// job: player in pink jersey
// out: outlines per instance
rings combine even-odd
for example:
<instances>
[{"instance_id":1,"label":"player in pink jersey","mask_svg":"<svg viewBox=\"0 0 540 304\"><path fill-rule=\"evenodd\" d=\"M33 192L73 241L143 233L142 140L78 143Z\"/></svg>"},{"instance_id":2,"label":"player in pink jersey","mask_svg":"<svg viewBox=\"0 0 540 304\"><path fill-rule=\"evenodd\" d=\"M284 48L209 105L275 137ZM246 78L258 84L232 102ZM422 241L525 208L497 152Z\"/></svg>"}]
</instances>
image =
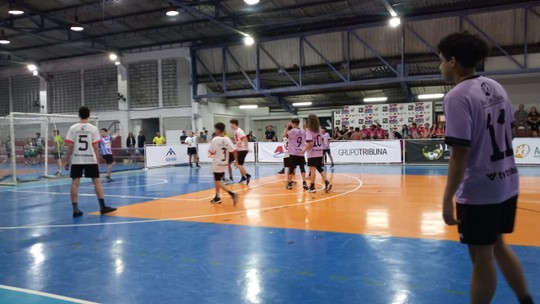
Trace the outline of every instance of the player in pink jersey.
<instances>
[{"instance_id":1,"label":"player in pink jersey","mask_svg":"<svg viewBox=\"0 0 540 304\"><path fill-rule=\"evenodd\" d=\"M315 193L316 169L321 175L325 182L325 192L329 192L331 190L332 186L327 178L327 175L323 167L323 155L324 151L323 146L323 133L320 127L319 118L314 114L309 114L307 121L308 130L306 132L306 144L303 150L307 155L308 161L308 166L310 170L310 186L307 192Z\"/></svg>"},{"instance_id":2,"label":"player in pink jersey","mask_svg":"<svg viewBox=\"0 0 540 304\"><path fill-rule=\"evenodd\" d=\"M446 117L446 136L445 141L451 148L447 182L443 200L443 217L446 224L457 225L461 242L467 245L473 266L470 291L471 303L490 303L495 293L497 282L497 264L521 304L531 304L533 301L528 289L522 265L519 259L510 247L504 242L503 234L513 233L517 204L519 181L512 145L512 125L514 121L512 105L503 87L494 80L478 75L475 69L488 55L490 48L487 43L477 36L466 32L452 34L442 39L438 45L441 63L440 68L443 80L456 85L444 98L443 107ZM456 201L457 219L454 214L454 196Z\"/></svg>"},{"instance_id":3,"label":"player in pink jersey","mask_svg":"<svg viewBox=\"0 0 540 304\"><path fill-rule=\"evenodd\" d=\"M289 142L289 165L287 189L292 189L293 180L293 175L297 166L300 167L300 170L303 181L303 186L304 190L308 190L305 172L305 153L304 149L306 144L305 139L306 134L304 130L299 127L300 120L297 118L291 119L292 127L287 133L287 135Z\"/></svg>"}]
</instances>

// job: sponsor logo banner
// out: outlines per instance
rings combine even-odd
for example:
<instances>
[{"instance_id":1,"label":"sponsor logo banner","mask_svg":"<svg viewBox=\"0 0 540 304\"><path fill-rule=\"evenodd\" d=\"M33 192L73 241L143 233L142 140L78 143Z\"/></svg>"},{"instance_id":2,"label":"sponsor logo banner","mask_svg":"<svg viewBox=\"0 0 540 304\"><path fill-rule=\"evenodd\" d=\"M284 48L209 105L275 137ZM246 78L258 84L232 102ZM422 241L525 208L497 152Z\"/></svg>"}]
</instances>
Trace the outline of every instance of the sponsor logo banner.
<instances>
[{"instance_id":1,"label":"sponsor logo banner","mask_svg":"<svg viewBox=\"0 0 540 304\"><path fill-rule=\"evenodd\" d=\"M425 163L444 164L449 162L450 154L449 147L445 144L443 140L405 140L405 163Z\"/></svg>"},{"instance_id":2,"label":"sponsor logo banner","mask_svg":"<svg viewBox=\"0 0 540 304\"><path fill-rule=\"evenodd\" d=\"M198 145L198 149L199 161L201 163L211 163L213 159L208 156L209 143L202 143ZM248 145L249 148L249 152L246 157L246 162L253 163L255 162L255 143L251 142ZM186 159L185 163L186 161L187 163L187 157Z\"/></svg>"},{"instance_id":3,"label":"sponsor logo banner","mask_svg":"<svg viewBox=\"0 0 540 304\"><path fill-rule=\"evenodd\" d=\"M540 138L515 138L513 141L514 154L515 158L517 164L529 164L540 165Z\"/></svg>"},{"instance_id":4,"label":"sponsor logo banner","mask_svg":"<svg viewBox=\"0 0 540 304\"><path fill-rule=\"evenodd\" d=\"M259 142L258 145L258 162L263 163L282 163L284 156L283 143L279 142Z\"/></svg>"},{"instance_id":5,"label":"sponsor logo banner","mask_svg":"<svg viewBox=\"0 0 540 304\"><path fill-rule=\"evenodd\" d=\"M187 146L177 145L166 145L162 146L146 146L145 149L146 167L149 168L161 167L165 166L176 165L184 163L187 163Z\"/></svg>"},{"instance_id":6,"label":"sponsor logo banner","mask_svg":"<svg viewBox=\"0 0 540 304\"><path fill-rule=\"evenodd\" d=\"M401 163L401 146L399 140L390 140L386 141L362 141L340 142L333 142L330 147L334 158L334 163Z\"/></svg>"}]
</instances>

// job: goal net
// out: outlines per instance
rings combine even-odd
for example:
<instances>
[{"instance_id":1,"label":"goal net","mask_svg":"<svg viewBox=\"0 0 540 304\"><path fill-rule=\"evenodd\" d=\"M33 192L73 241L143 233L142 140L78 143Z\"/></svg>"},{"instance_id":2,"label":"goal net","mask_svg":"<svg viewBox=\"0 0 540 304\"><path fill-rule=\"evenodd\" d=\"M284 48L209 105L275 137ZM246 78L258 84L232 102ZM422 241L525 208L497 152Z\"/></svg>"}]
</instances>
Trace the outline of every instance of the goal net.
<instances>
[{"instance_id":1,"label":"goal net","mask_svg":"<svg viewBox=\"0 0 540 304\"><path fill-rule=\"evenodd\" d=\"M59 161L64 159L67 149L64 144L64 139L69 128L80 120L76 115L39 114L35 113L12 113L8 116L0 118L0 185L15 185L19 182L33 181L45 178L58 178L69 174L63 169L64 164ZM91 117L89 122L97 127L98 123L97 117Z\"/></svg>"}]
</instances>

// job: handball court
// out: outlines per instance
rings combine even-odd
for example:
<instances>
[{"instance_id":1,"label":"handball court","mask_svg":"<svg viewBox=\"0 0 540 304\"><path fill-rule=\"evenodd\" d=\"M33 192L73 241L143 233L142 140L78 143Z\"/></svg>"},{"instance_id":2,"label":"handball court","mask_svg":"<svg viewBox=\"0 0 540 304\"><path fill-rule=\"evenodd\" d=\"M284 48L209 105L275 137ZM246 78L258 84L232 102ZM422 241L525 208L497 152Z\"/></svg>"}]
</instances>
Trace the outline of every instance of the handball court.
<instances>
[{"instance_id":1,"label":"handball court","mask_svg":"<svg viewBox=\"0 0 540 304\"><path fill-rule=\"evenodd\" d=\"M209 205L214 193L212 175L208 164L199 169L182 167L120 173L114 176L116 182L104 185L107 203L120 207L116 213L103 217L97 215L98 206L90 181L82 183L79 205L86 215L79 219L72 219L69 195L69 180L52 180L1 188L0 219L0 303L467 303L471 266L465 246L458 243L457 228L444 226L441 216L441 199L446 180L446 167L379 166L357 165L327 167L334 187L331 192L325 194L320 183L315 194L305 193L298 184L294 190L285 190L285 176L276 174L280 167L271 165L247 166L254 178L250 186L232 184L231 188L241 196L237 207L225 193L222 205ZM537 168L521 168L519 208L515 233L507 238L523 261L534 300L540 302L540 174ZM500 275L497 294L493 303L516 303L513 294Z\"/></svg>"}]
</instances>

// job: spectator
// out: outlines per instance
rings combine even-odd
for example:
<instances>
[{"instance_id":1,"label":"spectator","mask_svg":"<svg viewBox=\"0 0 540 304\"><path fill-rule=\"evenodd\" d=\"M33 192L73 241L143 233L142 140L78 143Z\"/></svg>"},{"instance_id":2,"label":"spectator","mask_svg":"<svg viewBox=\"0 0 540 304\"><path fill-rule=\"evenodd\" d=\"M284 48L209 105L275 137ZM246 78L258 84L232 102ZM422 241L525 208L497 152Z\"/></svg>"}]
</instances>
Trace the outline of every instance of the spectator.
<instances>
[{"instance_id":1,"label":"spectator","mask_svg":"<svg viewBox=\"0 0 540 304\"><path fill-rule=\"evenodd\" d=\"M200 130L199 135L197 138L197 142L200 143L204 143L206 142L204 137L204 133L205 132L201 131Z\"/></svg>"},{"instance_id":2,"label":"spectator","mask_svg":"<svg viewBox=\"0 0 540 304\"><path fill-rule=\"evenodd\" d=\"M274 142L278 142L278 139L276 135L273 136L271 141Z\"/></svg>"},{"instance_id":3,"label":"spectator","mask_svg":"<svg viewBox=\"0 0 540 304\"><path fill-rule=\"evenodd\" d=\"M185 129L183 132L182 130L182 135L180 136L180 140L181 144L185 144L185 142L188 136L187 135Z\"/></svg>"},{"instance_id":4,"label":"spectator","mask_svg":"<svg viewBox=\"0 0 540 304\"><path fill-rule=\"evenodd\" d=\"M336 140L342 140L343 136L341 134L339 127L335 127L333 134L333 139Z\"/></svg>"},{"instance_id":5,"label":"spectator","mask_svg":"<svg viewBox=\"0 0 540 304\"><path fill-rule=\"evenodd\" d=\"M514 114L514 119L515 127L517 128L521 127L525 127L527 126L528 118L528 113L524 110L524 106L523 104L519 104L517 112L516 110Z\"/></svg>"},{"instance_id":6,"label":"spectator","mask_svg":"<svg viewBox=\"0 0 540 304\"><path fill-rule=\"evenodd\" d=\"M254 134L253 135L253 131L249 131L249 132L247 136L248 142L256 142L256 138Z\"/></svg>"},{"instance_id":7,"label":"spectator","mask_svg":"<svg viewBox=\"0 0 540 304\"><path fill-rule=\"evenodd\" d=\"M138 151L143 157L144 155L144 147L146 143L146 138L142 130L140 130L137 139L137 143Z\"/></svg>"},{"instance_id":8,"label":"spectator","mask_svg":"<svg viewBox=\"0 0 540 304\"><path fill-rule=\"evenodd\" d=\"M361 134L360 129L358 126L351 135L350 138L350 140L362 140L362 132Z\"/></svg>"},{"instance_id":9,"label":"spectator","mask_svg":"<svg viewBox=\"0 0 540 304\"><path fill-rule=\"evenodd\" d=\"M413 122L410 127L409 129L411 138L414 139L419 139L420 137L420 135L418 129L417 124Z\"/></svg>"},{"instance_id":10,"label":"spectator","mask_svg":"<svg viewBox=\"0 0 540 304\"><path fill-rule=\"evenodd\" d=\"M409 139L411 136L410 131L407 125L405 123L402 127L401 133L401 137L404 139Z\"/></svg>"},{"instance_id":11,"label":"spectator","mask_svg":"<svg viewBox=\"0 0 540 304\"><path fill-rule=\"evenodd\" d=\"M380 124L377 124L375 129L376 139L385 139L387 136L386 132L382 127Z\"/></svg>"},{"instance_id":12,"label":"spectator","mask_svg":"<svg viewBox=\"0 0 540 304\"><path fill-rule=\"evenodd\" d=\"M421 138L427 139L431 138L431 130L430 125L429 123L425 123L423 127L420 130L420 134Z\"/></svg>"},{"instance_id":13,"label":"spectator","mask_svg":"<svg viewBox=\"0 0 540 304\"><path fill-rule=\"evenodd\" d=\"M272 126L268 126L265 133L265 138L267 142L270 141L274 141L274 137L276 137L277 138Z\"/></svg>"},{"instance_id":14,"label":"spectator","mask_svg":"<svg viewBox=\"0 0 540 304\"><path fill-rule=\"evenodd\" d=\"M346 131L344 135L343 136L343 140L350 140L352 135L354 131L354 128L352 127L347 128L349 129L345 128L344 128Z\"/></svg>"},{"instance_id":15,"label":"spectator","mask_svg":"<svg viewBox=\"0 0 540 304\"><path fill-rule=\"evenodd\" d=\"M538 112L536 107L531 107L530 111L528 115L528 123L531 129L532 135L534 137L538 137L538 134L540 126L540 116Z\"/></svg>"},{"instance_id":16,"label":"spectator","mask_svg":"<svg viewBox=\"0 0 540 304\"><path fill-rule=\"evenodd\" d=\"M166 140L165 137L162 136L160 131L158 131L157 130L156 135L153 140L153 144L160 146L166 144Z\"/></svg>"},{"instance_id":17,"label":"spectator","mask_svg":"<svg viewBox=\"0 0 540 304\"><path fill-rule=\"evenodd\" d=\"M434 133L437 138L444 138L445 136L445 129L443 124L439 124L437 128Z\"/></svg>"},{"instance_id":18,"label":"spectator","mask_svg":"<svg viewBox=\"0 0 540 304\"><path fill-rule=\"evenodd\" d=\"M371 139L372 140L377 138L377 132L376 127L375 125L371 125L369 129L369 132L368 139Z\"/></svg>"},{"instance_id":19,"label":"spectator","mask_svg":"<svg viewBox=\"0 0 540 304\"><path fill-rule=\"evenodd\" d=\"M133 162L134 160L135 154L136 140L132 132L129 132L128 136L126 140L126 146L128 149L128 154L130 158L130 162Z\"/></svg>"},{"instance_id":20,"label":"spectator","mask_svg":"<svg viewBox=\"0 0 540 304\"><path fill-rule=\"evenodd\" d=\"M208 130L205 130L204 126L203 128L204 132L204 136L205 142L209 142L209 134ZM214 133L213 133L211 138L213 139L214 137Z\"/></svg>"},{"instance_id":21,"label":"spectator","mask_svg":"<svg viewBox=\"0 0 540 304\"><path fill-rule=\"evenodd\" d=\"M370 139L370 131L367 127L366 125L363 125L361 130L362 136L362 137L365 141L365 139Z\"/></svg>"},{"instance_id":22,"label":"spectator","mask_svg":"<svg viewBox=\"0 0 540 304\"><path fill-rule=\"evenodd\" d=\"M340 134L342 137L342 139L346 139L345 138L346 133L348 133L348 128L344 125L343 124L341 131L340 129Z\"/></svg>"}]
</instances>

